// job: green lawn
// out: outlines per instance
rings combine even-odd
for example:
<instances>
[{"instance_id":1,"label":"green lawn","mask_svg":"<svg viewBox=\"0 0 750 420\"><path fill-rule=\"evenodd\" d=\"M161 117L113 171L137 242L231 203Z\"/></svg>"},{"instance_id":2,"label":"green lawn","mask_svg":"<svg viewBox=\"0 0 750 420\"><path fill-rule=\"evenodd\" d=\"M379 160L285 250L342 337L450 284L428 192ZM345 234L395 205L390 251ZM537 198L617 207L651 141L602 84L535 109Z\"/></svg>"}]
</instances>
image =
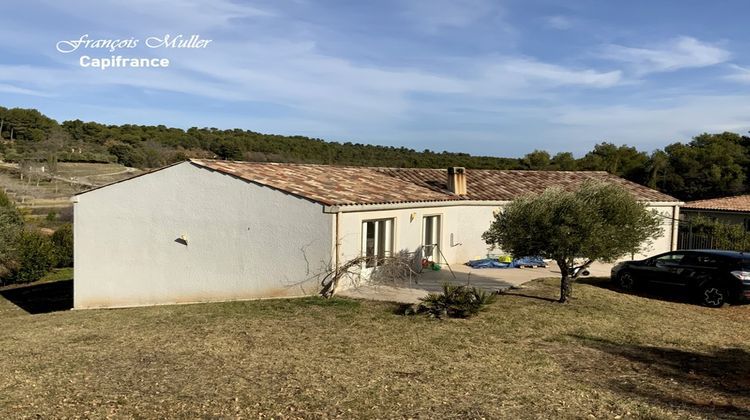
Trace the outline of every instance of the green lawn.
<instances>
[{"instance_id":1,"label":"green lawn","mask_svg":"<svg viewBox=\"0 0 750 420\"><path fill-rule=\"evenodd\" d=\"M73 267L67 267L65 268L57 268L52 270L39 280L39 282L54 282L62 280L68 280L73 278Z\"/></svg>"},{"instance_id":2,"label":"green lawn","mask_svg":"<svg viewBox=\"0 0 750 420\"><path fill-rule=\"evenodd\" d=\"M0 296L3 333L0 337L0 418L25 417L53 418L78 416L306 418L310 417L531 418L569 417L582 418L679 418L702 417L743 418L750 417L750 306L727 307L719 310L622 294L606 289L602 281L594 279L575 286L573 301L566 306L551 302L559 288L553 280L536 281L517 295L503 295L476 319L443 321L398 315L397 305L337 299L326 301L317 298L168 306L112 310L65 311L31 315ZM57 282L69 289L70 282Z\"/></svg>"}]
</instances>

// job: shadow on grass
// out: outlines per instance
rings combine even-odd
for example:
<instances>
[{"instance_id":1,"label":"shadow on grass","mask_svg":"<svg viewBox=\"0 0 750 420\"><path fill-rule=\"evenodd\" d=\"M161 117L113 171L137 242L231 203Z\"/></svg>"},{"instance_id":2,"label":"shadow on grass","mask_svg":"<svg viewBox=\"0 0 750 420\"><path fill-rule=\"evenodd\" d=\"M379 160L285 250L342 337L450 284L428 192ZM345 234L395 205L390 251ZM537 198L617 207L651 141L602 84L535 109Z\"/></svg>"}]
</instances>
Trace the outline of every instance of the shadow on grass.
<instances>
[{"instance_id":1,"label":"shadow on grass","mask_svg":"<svg viewBox=\"0 0 750 420\"><path fill-rule=\"evenodd\" d=\"M412 309L415 305L416 304L402 303L392 303L391 307L390 312L395 315L408 315L408 311Z\"/></svg>"},{"instance_id":2,"label":"shadow on grass","mask_svg":"<svg viewBox=\"0 0 750 420\"><path fill-rule=\"evenodd\" d=\"M312 306L333 307L345 309L356 309L361 306L361 302L353 299L341 298L339 297L325 298L317 296L312 296L308 297L299 298L295 303L308 305Z\"/></svg>"},{"instance_id":3,"label":"shadow on grass","mask_svg":"<svg viewBox=\"0 0 750 420\"><path fill-rule=\"evenodd\" d=\"M499 296L510 296L526 298L540 300L553 303L558 302L558 299L546 297L532 295L512 292L506 292L508 291L500 293L499 292Z\"/></svg>"},{"instance_id":4,"label":"shadow on grass","mask_svg":"<svg viewBox=\"0 0 750 420\"><path fill-rule=\"evenodd\" d=\"M648 286L641 286L633 291L625 291L616 287L614 283L607 277L591 277L589 278L579 278L576 282L602 288L619 293L676 303L682 303L697 304L696 299L686 291L679 288L666 286L659 287L654 285Z\"/></svg>"},{"instance_id":5,"label":"shadow on grass","mask_svg":"<svg viewBox=\"0 0 750 420\"><path fill-rule=\"evenodd\" d=\"M750 418L750 352L741 348L726 348L707 354L676 349L617 343L605 339L579 335L570 335L585 346L607 353L628 363L626 372L639 372L635 374L617 375L609 373L601 377L609 389L621 395L627 395L669 408L680 408L702 416L728 418Z\"/></svg>"},{"instance_id":6,"label":"shadow on grass","mask_svg":"<svg viewBox=\"0 0 750 420\"><path fill-rule=\"evenodd\" d=\"M0 295L22 309L30 314L37 314L68 310L73 307L73 279L44 283L35 284L15 287L0 291Z\"/></svg>"}]
</instances>

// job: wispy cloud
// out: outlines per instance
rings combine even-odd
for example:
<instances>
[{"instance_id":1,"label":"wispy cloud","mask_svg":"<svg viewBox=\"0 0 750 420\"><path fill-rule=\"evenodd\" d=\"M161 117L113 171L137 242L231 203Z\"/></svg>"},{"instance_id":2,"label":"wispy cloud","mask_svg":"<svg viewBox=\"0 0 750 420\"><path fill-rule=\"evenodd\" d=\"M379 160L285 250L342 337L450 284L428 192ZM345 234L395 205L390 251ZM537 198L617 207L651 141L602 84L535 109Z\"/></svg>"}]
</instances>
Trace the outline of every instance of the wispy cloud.
<instances>
[{"instance_id":1,"label":"wispy cloud","mask_svg":"<svg viewBox=\"0 0 750 420\"><path fill-rule=\"evenodd\" d=\"M601 56L607 59L627 63L636 74L643 75L651 73L675 71L681 69L707 67L725 62L731 58L730 52L712 43L704 42L694 38L685 36L675 38L663 43L646 47L633 47L611 44L604 47Z\"/></svg>"},{"instance_id":2,"label":"wispy cloud","mask_svg":"<svg viewBox=\"0 0 750 420\"><path fill-rule=\"evenodd\" d=\"M82 0L71 4L54 0L43 0L46 8L99 24L104 23L112 31L126 30L132 33L133 29L140 31L188 30L197 31L219 28L239 19L267 17L275 16L274 10L255 6L246 3L227 0L215 0L208 2L197 0L162 0L158 1L140 0L131 0L120 2L105 2L97 0Z\"/></svg>"},{"instance_id":3,"label":"wispy cloud","mask_svg":"<svg viewBox=\"0 0 750 420\"><path fill-rule=\"evenodd\" d=\"M750 113L750 97L743 95L688 95L675 97L667 101L657 99L636 105L628 104L605 106L567 106L549 110L549 121L557 127L558 135L571 136L578 136L591 142L608 140L617 143L626 143L649 149L660 147L670 142L685 141L698 134L705 132L720 132L725 131L746 132L750 127L746 116Z\"/></svg>"},{"instance_id":4,"label":"wispy cloud","mask_svg":"<svg viewBox=\"0 0 750 420\"><path fill-rule=\"evenodd\" d=\"M550 28L560 30L567 30L572 28L574 24L572 19L566 16L560 15L555 15L551 16L547 16L543 18L544 25Z\"/></svg>"},{"instance_id":5,"label":"wispy cloud","mask_svg":"<svg viewBox=\"0 0 750 420\"><path fill-rule=\"evenodd\" d=\"M750 84L750 68L744 67L734 64L730 64L729 67L734 71L725 77L726 79L737 82Z\"/></svg>"},{"instance_id":6,"label":"wispy cloud","mask_svg":"<svg viewBox=\"0 0 750 420\"><path fill-rule=\"evenodd\" d=\"M402 2L403 16L415 23L421 29L428 32L435 32L443 28L463 28L483 18L503 16L503 10L496 1L486 0L406 0Z\"/></svg>"},{"instance_id":7,"label":"wispy cloud","mask_svg":"<svg viewBox=\"0 0 750 420\"><path fill-rule=\"evenodd\" d=\"M91 90L92 95L102 86L116 85L134 88L168 91L222 100L266 102L292 107L302 111L346 120L384 118L401 115L413 105L409 94L452 95L457 98L485 97L503 99L528 99L548 95L556 89L570 86L595 89L611 87L621 83L622 75L618 70L600 71L589 68L573 68L540 61L528 57L498 56L475 57L470 63L456 57L448 67L464 67L462 74L409 67L382 67L358 64L345 58L322 54L312 42L292 42L281 40L266 40L262 42L221 43L201 53L168 55L174 64L168 69L110 69L106 71L80 68L71 63L71 68L64 69L48 67L0 65L0 81L13 82L21 89L45 90L61 93L71 90Z\"/></svg>"},{"instance_id":8,"label":"wispy cloud","mask_svg":"<svg viewBox=\"0 0 750 420\"><path fill-rule=\"evenodd\" d=\"M32 96L47 97L51 96L49 93L39 90L28 89L16 86L11 84L5 83L0 83L0 92L15 94L27 95Z\"/></svg>"},{"instance_id":9,"label":"wispy cloud","mask_svg":"<svg viewBox=\"0 0 750 420\"><path fill-rule=\"evenodd\" d=\"M540 83L542 87L574 86L596 88L603 88L615 86L622 81L622 74L620 70L604 71L598 71L590 68L578 69L539 61L527 58L518 58L510 57L488 67L490 72L497 72L495 78L516 81L523 87L532 88Z\"/></svg>"}]
</instances>

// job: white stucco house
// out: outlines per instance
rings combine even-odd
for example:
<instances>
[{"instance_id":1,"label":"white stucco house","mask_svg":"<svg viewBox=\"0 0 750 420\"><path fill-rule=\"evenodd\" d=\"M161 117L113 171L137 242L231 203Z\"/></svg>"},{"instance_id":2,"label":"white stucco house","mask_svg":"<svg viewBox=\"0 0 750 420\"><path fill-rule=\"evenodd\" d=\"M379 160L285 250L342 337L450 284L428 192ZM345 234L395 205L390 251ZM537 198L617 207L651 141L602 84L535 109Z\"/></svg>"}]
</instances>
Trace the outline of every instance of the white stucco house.
<instances>
[{"instance_id":1,"label":"white stucco house","mask_svg":"<svg viewBox=\"0 0 750 420\"><path fill-rule=\"evenodd\" d=\"M500 208L523 193L540 192L551 186L573 187L590 178L619 184L664 216L664 235L651 244L647 254L667 251L675 248L680 202L665 194L602 172L516 171L447 169L408 169L190 160L74 196L75 271L74 308L114 307L310 295L318 292L320 274L357 256L378 257L395 251L424 249L426 254L449 263L461 263L487 255L488 249L481 237Z\"/></svg>"}]
</instances>

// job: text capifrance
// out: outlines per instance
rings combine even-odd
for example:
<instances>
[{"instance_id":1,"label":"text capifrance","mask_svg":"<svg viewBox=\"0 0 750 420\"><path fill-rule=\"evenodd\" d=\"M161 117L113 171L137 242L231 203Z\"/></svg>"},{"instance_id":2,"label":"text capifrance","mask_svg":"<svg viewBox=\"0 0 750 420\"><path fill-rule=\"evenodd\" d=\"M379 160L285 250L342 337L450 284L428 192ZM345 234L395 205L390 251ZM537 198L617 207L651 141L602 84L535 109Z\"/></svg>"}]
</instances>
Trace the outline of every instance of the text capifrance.
<instances>
[{"instance_id":1,"label":"text capifrance","mask_svg":"<svg viewBox=\"0 0 750 420\"><path fill-rule=\"evenodd\" d=\"M125 54L125 51L134 52L141 46L151 50L174 50L205 49L211 44L212 40L203 38L196 34L187 35L179 34L175 35L169 34L148 37L143 39L133 37L120 39L102 39L92 38L87 33L76 39L58 41L56 45L57 51L64 54L80 52L78 62L81 67L101 69L102 70L114 68L159 68L170 67L170 59L166 57L147 57ZM103 51L109 52L108 56L101 56Z\"/></svg>"}]
</instances>

